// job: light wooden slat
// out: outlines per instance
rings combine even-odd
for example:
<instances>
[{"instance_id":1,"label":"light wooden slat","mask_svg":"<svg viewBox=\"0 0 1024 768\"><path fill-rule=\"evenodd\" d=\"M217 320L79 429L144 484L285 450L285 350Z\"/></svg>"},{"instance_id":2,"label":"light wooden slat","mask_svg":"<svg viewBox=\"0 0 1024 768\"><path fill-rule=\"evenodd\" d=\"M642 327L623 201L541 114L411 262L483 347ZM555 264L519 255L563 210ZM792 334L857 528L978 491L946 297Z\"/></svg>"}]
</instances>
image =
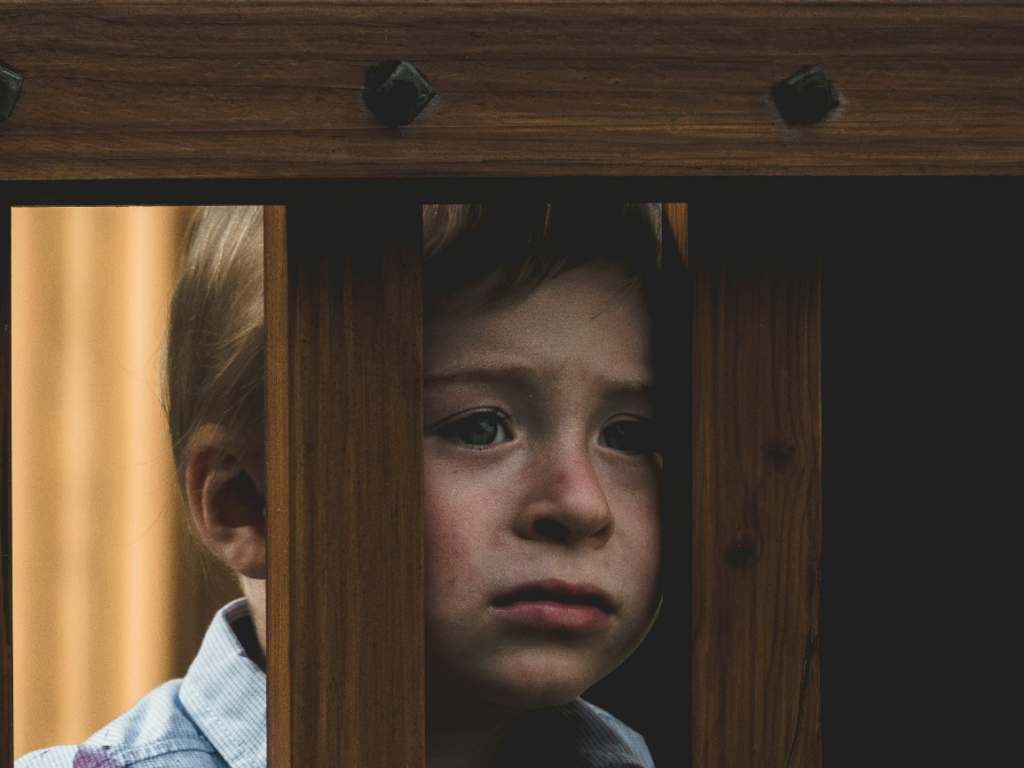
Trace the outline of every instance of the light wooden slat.
<instances>
[{"instance_id":1,"label":"light wooden slat","mask_svg":"<svg viewBox=\"0 0 1024 768\"><path fill-rule=\"evenodd\" d=\"M0 131L0 179L295 178L366 178L452 176L1021 174L1024 162L1024 5L829 3L622 3L340 4L182 2L178 4L39 3L25 1L0 3L0 58L26 75L21 100ZM360 91L367 66L397 56L421 66L439 94L414 124L395 132L380 125L362 105ZM814 61L826 63L845 103L821 125L788 129L779 119L769 94L773 84Z\"/></svg>"},{"instance_id":2,"label":"light wooden slat","mask_svg":"<svg viewBox=\"0 0 1024 768\"><path fill-rule=\"evenodd\" d=\"M387 205L344 201L267 209L267 434L269 555L268 714L269 762L275 768L317 765L347 765L365 768L422 765L424 752L422 537L422 319L420 275L420 205L396 200Z\"/></svg>"},{"instance_id":3,"label":"light wooden slat","mask_svg":"<svg viewBox=\"0 0 1024 768\"><path fill-rule=\"evenodd\" d=\"M688 267L689 263L689 206L684 203L663 203L664 224L663 239L671 239L671 245L674 250L673 254L684 267Z\"/></svg>"},{"instance_id":4,"label":"light wooden slat","mask_svg":"<svg viewBox=\"0 0 1024 768\"><path fill-rule=\"evenodd\" d=\"M11 527L12 500L11 469L11 332L11 208L7 205L0 205L0 561L0 599L2 606L0 613L0 705L0 766L13 763L13 689L11 559L12 552Z\"/></svg>"},{"instance_id":5,"label":"light wooden slat","mask_svg":"<svg viewBox=\"0 0 1024 768\"><path fill-rule=\"evenodd\" d=\"M821 323L819 250L823 241L811 204L731 201L691 205L690 267L693 284L693 654L692 659L693 765L808 768L821 766L818 611L821 545Z\"/></svg>"}]
</instances>

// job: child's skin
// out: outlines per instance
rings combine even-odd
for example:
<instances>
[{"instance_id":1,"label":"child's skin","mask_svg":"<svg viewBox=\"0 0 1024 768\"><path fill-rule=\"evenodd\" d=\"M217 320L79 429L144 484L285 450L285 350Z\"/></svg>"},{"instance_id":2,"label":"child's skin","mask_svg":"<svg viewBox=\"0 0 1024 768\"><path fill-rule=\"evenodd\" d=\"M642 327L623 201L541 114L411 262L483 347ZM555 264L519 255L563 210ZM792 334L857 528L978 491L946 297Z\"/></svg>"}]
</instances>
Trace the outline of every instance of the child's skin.
<instances>
[{"instance_id":1,"label":"child's skin","mask_svg":"<svg viewBox=\"0 0 1024 768\"><path fill-rule=\"evenodd\" d=\"M623 290L623 267L594 261L553 278L522 299L485 307L486 285L472 286L435 301L426 314L424 447L426 536L427 766L486 767L508 724L526 710L570 701L622 662L646 635L657 607L660 540L657 491L658 463L649 436L653 374L648 310L639 289ZM198 430L186 471L186 493L199 530L212 550L241 574L261 646L265 648L265 538L262 455L247 454L218 426Z\"/></svg>"}]
</instances>

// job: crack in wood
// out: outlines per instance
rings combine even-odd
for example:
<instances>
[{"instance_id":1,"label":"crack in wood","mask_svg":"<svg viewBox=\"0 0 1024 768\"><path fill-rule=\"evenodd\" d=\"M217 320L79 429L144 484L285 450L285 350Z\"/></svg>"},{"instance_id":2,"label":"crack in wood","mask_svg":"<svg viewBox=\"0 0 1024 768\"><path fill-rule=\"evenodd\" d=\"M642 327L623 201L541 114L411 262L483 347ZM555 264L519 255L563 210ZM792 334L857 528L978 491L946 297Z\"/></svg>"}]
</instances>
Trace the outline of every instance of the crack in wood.
<instances>
[{"instance_id":1,"label":"crack in wood","mask_svg":"<svg viewBox=\"0 0 1024 768\"><path fill-rule=\"evenodd\" d=\"M812 618L809 624L807 633L799 692L796 722L793 737L785 766L790 768L796 749L801 731L806 693L809 681L811 665L818 652L818 634L816 630L816 622L813 617L817 612L812 609ZM817 599L816 589L813 601Z\"/></svg>"}]
</instances>

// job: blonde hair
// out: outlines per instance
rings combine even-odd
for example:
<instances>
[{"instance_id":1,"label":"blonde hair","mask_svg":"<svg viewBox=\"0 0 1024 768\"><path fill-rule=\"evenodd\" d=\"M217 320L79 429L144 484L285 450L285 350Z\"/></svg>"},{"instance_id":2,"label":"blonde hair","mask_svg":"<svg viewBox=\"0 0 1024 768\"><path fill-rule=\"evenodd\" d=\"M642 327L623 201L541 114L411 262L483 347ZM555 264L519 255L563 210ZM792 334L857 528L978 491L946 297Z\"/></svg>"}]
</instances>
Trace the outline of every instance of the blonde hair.
<instances>
[{"instance_id":1,"label":"blonde hair","mask_svg":"<svg viewBox=\"0 0 1024 768\"><path fill-rule=\"evenodd\" d=\"M223 424L250 446L262 445L263 435L264 308L263 303L263 216L261 207L209 207L198 210L188 233L183 264L170 307L163 363L164 398L178 479L183 483L189 444L195 430L204 423Z\"/></svg>"},{"instance_id":2,"label":"blonde hair","mask_svg":"<svg viewBox=\"0 0 1024 768\"><path fill-rule=\"evenodd\" d=\"M190 227L181 274L171 303L163 366L164 397L179 481L183 483L189 444L196 429L206 423L221 424L252 450L262 448L264 437L264 395L263 216L261 207L209 207L200 209ZM653 204L607 204L590 202L561 204L526 203L426 205L423 210L424 297L453 292L485 278L494 278L489 296L495 301L522 296L562 271L598 258L622 262L635 284L650 286L661 265L661 206Z\"/></svg>"}]
</instances>

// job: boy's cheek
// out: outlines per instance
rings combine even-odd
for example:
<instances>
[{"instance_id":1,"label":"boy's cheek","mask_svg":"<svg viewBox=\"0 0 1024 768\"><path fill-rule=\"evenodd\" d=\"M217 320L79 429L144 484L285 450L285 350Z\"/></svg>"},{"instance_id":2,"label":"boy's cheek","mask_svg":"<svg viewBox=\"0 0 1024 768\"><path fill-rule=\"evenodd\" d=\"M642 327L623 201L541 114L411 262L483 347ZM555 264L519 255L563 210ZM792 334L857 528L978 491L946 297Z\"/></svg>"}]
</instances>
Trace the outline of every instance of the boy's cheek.
<instances>
[{"instance_id":1,"label":"boy's cheek","mask_svg":"<svg viewBox=\"0 0 1024 768\"><path fill-rule=\"evenodd\" d=\"M425 564L428 593L428 609L431 599L439 595L469 592L479 579L480 541L484 534L474 516L459 514L461 503L436 488L432 490L428 484L425 500L424 514L425 534Z\"/></svg>"}]
</instances>

